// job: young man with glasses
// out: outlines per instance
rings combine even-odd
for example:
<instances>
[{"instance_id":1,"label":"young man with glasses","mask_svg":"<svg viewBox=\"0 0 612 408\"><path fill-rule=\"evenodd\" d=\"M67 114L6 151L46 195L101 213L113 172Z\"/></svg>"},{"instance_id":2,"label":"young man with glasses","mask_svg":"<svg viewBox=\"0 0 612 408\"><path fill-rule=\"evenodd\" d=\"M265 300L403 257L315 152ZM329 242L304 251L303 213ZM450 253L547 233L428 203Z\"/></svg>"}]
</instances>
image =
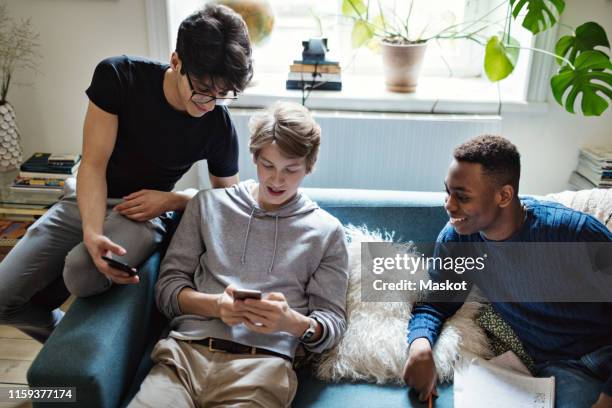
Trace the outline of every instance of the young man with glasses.
<instances>
[{"instance_id":1,"label":"young man with glasses","mask_svg":"<svg viewBox=\"0 0 612 408\"><path fill-rule=\"evenodd\" d=\"M150 255L162 240L170 222L166 213L175 210L183 210L191 197L187 194L171 192L175 184L196 161L207 159L211 184L214 188L227 187L238 182L238 147L236 133L226 106L246 86L252 75L252 56L246 25L239 15L224 6L209 5L184 20L179 29L176 47L169 65L135 57L122 56L105 59L96 67L91 84L86 92L90 100L84 123L83 156L77 179L77 193L68 194L33 225L26 235L0 265L0 324L14 325L43 343L63 316L57 308L67 295L64 289L56 297L49 293L63 276L66 286L73 294L83 297L103 292L113 284L137 284L139 279L109 266L102 256L115 257L130 265L138 265Z\"/></svg>"}]
</instances>

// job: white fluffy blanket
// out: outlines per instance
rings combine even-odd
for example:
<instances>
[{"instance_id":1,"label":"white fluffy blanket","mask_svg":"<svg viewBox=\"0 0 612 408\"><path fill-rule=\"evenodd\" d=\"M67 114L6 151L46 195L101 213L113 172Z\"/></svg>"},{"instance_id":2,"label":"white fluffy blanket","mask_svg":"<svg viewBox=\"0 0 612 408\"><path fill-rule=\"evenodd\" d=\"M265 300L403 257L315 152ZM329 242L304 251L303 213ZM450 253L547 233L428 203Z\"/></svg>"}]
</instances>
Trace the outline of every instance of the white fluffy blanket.
<instances>
[{"instance_id":1,"label":"white fluffy blanket","mask_svg":"<svg viewBox=\"0 0 612 408\"><path fill-rule=\"evenodd\" d=\"M364 228L359 228L349 225L346 229L349 245L350 280L347 301L348 326L346 334L337 347L323 354L316 365L316 374L318 378L329 381L349 380L353 381L362 380L379 383L403 383L402 375L403 367L407 357L407 324L411 316L412 303L416 300L414 295L410 302L360 302L361 284L361 242L392 242L392 238L388 233L384 236L379 231L369 232ZM474 317L480 307L480 303L468 302L454 316L445 323L441 334L434 348L434 358L439 379L444 382L452 380L455 365L462 354L469 353L488 358L492 356L485 334L475 322ZM413 252L417 251L413 246L407 246ZM416 273L426 274L425 270Z\"/></svg>"},{"instance_id":2,"label":"white fluffy blanket","mask_svg":"<svg viewBox=\"0 0 612 408\"><path fill-rule=\"evenodd\" d=\"M612 231L612 189L590 189L592 190L570 191L566 191L547 195L546 198L560 203L568 207L594 216L605 225L608 229Z\"/></svg>"}]
</instances>

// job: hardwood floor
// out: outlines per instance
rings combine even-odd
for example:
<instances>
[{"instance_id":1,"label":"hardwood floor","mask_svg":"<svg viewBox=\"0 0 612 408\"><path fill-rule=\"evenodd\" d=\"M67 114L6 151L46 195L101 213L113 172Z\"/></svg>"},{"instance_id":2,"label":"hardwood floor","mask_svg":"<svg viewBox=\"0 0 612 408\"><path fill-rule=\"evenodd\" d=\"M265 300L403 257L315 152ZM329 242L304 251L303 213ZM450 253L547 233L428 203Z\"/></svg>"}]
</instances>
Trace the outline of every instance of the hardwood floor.
<instances>
[{"instance_id":1,"label":"hardwood floor","mask_svg":"<svg viewBox=\"0 0 612 408\"><path fill-rule=\"evenodd\" d=\"M0 326L0 383L27 384L26 377L27 370L35 357L42 347L42 345L16 329L6 326Z\"/></svg>"},{"instance_id":2,"label":"hardwood floor","mask_svg":"<svg viewBox=\"0 0 612 408\"><path fill-rule=\"evenodd\" d=\"M14 328L7 326L0 325L0 386L23 385L27 385L26 373L34 359L42 347L42 345L25 334ZM33 406L29 402L13 403L0 402L0 408L25 408ZM64 312L69 307L73 300L72 296L61 308Z\"/></svg>"},{"instance_id":3,"label":"hardwood floor","mask_svg":"<svg viewBox=\"0 0 612 408\"><path fill-rule=\"evenodd\" d=\"M0 386L23 385L27 385L26 374L31 363L41 348L41 344L14 328L0 325ZM10 403L0 402L0 407L23 408L33 406L28 402Z\"/></svg>"}]
</instances>

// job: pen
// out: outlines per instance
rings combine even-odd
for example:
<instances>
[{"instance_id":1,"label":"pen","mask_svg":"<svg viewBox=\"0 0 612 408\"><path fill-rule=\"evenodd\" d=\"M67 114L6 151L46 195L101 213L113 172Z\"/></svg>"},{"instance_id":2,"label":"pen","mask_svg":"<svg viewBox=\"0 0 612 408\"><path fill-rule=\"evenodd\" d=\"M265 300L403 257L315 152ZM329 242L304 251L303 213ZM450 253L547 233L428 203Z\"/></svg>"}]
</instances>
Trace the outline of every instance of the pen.
<instances>
[{"instance_id":1,"label":"pen","mask_svg":"<svg viewBox=\"0 0 612 408\"><path fill-rule=\"evenodd\" d=\"M430 394L428 400L428 408L432 408L433 407L432 394Z\"/></svg>"}]
</instances>

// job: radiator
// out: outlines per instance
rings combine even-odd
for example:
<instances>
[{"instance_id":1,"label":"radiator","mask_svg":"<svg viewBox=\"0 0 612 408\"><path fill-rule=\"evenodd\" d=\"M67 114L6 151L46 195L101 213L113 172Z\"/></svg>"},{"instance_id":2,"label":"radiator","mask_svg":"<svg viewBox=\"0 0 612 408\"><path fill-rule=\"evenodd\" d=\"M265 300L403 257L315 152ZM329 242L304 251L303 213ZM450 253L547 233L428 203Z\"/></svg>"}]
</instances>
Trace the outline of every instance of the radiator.
<instances>
[{"instance_id":1,"label":"radiator","mask_svg":"<svg viewBox=\"0 0 612 408\"><path fill-rule=\"evenodd\" d=\"M458 144L472 137L483 134L501 134L501 117L492 115L465 115L366 113L315 111L314 115L322 130L322 141L318 160L314 172L305 179L303 186L308 187L378 189L422 191L443 191L446 172L452 157L452 150ZM240 155L239 164L241 180L256 179L256 172L248 147L248 120L255 110L247 109L231 109L240 142ZM202 163L198 169L199 188L209 188L207 166Z\"/></svg>"}]
</instances>

